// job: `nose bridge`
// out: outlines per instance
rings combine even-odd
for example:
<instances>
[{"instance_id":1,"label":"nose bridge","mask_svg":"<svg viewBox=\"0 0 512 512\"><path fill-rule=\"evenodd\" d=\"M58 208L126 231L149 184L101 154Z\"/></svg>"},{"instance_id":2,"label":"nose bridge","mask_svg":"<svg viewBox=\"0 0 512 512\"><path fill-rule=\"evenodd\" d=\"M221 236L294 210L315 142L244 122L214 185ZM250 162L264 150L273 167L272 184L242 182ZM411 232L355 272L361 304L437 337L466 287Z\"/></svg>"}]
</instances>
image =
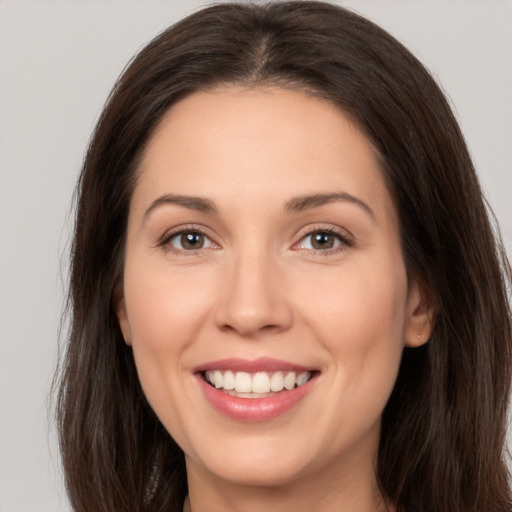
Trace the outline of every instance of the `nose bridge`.
<instances>
[{"instance_id":1,"label":"nose bridge","mask_svg":"<svg viewBox=\"0 0 512 512\"><path fill-rule=\"evenodd\" d=\"M216 320L219 327L225 329L233 330L244 336L251 336L264 329L278 331L285 329L291 321L291 313L286 296L286 292L282 285L277 256L270 248L256 243L249 243L234 252L227 271L223 279L221 299L216 312Z\"/></svg>"}]
</instances>

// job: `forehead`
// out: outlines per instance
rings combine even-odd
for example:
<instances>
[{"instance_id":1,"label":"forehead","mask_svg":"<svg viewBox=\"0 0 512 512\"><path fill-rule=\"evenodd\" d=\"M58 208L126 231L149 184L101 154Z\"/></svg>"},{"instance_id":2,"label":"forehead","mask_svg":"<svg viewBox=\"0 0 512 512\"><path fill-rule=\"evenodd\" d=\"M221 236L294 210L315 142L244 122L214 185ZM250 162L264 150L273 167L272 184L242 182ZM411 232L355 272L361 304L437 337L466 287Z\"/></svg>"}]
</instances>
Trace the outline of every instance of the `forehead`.
<instances>
[{"instance_id":1,"label":"forehead","mask_svg":"<svg viewBox=\"0 0 512 512\"><path fill-rule=\"evenodd\" d=\"M298 91L275 88L246 89L238 87L230 87L195 93L174 105L163 119L150 140L141 163L135 196L146 195L146 201L151 201L159 193L191 194L229 201L242 197L246 205L263 199L282 203L288 197L307 193L334 191L351 193L385 210L390 208L390 200L374 148L367 138L343 112L330 102Z\"/></svg>"}]
</instances>

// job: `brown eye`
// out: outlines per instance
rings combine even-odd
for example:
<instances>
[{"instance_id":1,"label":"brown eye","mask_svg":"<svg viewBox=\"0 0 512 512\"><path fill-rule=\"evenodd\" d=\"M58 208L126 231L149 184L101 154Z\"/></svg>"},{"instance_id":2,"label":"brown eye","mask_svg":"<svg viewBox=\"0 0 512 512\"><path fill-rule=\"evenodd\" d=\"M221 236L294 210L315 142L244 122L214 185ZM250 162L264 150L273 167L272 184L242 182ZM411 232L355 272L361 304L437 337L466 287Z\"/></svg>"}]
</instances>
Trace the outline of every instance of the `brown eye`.
<instances>
[{"instance_id":1,"label":"brown eye","mask_svg":"<svg viewBox=\"0 0 512 512\"><path fill-rule=\"evenodd\" d=\"M336 232L328 230L317 230L309 233L301 239L301 240L296 248L317 251L327 251L333 249L341 249L345 246L349 246L351 245L349 241L341 235Z\"/></svg>"},{"instance_id":2,"label":"brown eye","mask_svg":"<svg viewBox=\"0 0 512 512\"><path fill-rule=\"evenodd\" d=\"M199 249L204 246L204 235L197 233L191 232L189 233L184 233L180 235L180 239L181 247L186 250L190 250Z\"/></svg>"},{"instance_id":3,"label":"brown eye","mask_svg":"<svg viewBox=\"0 0 512 512\"><path fill-rule=\"evenodd\" d=\"M330 249L334 247L336 240L335 236L333 234L322 232L318 232L310 235L311 241L311 245L313 249L320 250Z\"/></svg>"},{"instance_id":4,"label":"brown eye","mask_svg":"<svg viewBox=\"0 0 512 512\"><path fill-rule=\"evenodd\" d=\"M195 231L182 231L171 236L165 243L178 251L191 251L198 250L213 246L213 244L209 238L201 232Z\"/></svg>"}]
</instances>

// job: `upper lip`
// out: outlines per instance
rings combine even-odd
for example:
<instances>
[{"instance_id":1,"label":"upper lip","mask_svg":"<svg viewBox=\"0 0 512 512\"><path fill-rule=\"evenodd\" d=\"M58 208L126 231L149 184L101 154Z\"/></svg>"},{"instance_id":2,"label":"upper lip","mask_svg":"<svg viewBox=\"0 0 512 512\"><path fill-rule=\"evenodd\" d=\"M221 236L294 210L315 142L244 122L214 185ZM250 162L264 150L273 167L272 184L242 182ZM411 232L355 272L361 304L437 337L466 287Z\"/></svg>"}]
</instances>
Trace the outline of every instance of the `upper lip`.
<instances>
[{"instance_id":1,"label":"upper lip","mask_svg":"<svg viewBox=\"0 0 512 512\"><path fill-rule=\"evenodd\" d=\"M286 361L270 358L263 357L253 360L249 360L238 358L230 358L217 360L202 364L193 369L194 373L203 372L213 370L227 370L251 373L262 372L271 372L280 370L301 372L308 371L313 371L316 369Z\"/></svg>"}]
</instances>

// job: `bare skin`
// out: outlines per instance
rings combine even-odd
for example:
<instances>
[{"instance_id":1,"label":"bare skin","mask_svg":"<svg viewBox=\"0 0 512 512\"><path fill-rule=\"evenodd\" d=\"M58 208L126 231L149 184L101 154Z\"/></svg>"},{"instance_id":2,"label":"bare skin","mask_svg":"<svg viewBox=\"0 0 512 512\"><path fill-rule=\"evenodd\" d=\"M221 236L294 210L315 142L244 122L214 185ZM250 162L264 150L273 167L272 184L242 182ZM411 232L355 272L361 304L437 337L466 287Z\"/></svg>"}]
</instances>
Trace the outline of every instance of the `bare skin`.
<instances>
[{"instance_id":1,"label":"bare skin","mask_svg":"<svg viewBox=\"0 0 512 512\"><path fill-rule=\"evenodd\" d=\"M374 470L380 434L381 415L395 381L403 347L423 345L431 331L431 309L418 283L408 280L402 256L396 213L371 144L346 116L328 102L294 91L273 88L257 89L225 88L192 94L172 108L154 134L145 153L130 206L123 287L117 303L117 315L127 344L132 345L142 387L157 416L185 453L190 494L184 508L196 512L280 512L321 510L325 512L371 512L389 510L378 487ZM313 370L307 393L292 407L270 419L235 419L219 411L204 394L204 375L195 371L203 365L230 357L250 361L268 357Z\"/></svg>"}]
</instances>

